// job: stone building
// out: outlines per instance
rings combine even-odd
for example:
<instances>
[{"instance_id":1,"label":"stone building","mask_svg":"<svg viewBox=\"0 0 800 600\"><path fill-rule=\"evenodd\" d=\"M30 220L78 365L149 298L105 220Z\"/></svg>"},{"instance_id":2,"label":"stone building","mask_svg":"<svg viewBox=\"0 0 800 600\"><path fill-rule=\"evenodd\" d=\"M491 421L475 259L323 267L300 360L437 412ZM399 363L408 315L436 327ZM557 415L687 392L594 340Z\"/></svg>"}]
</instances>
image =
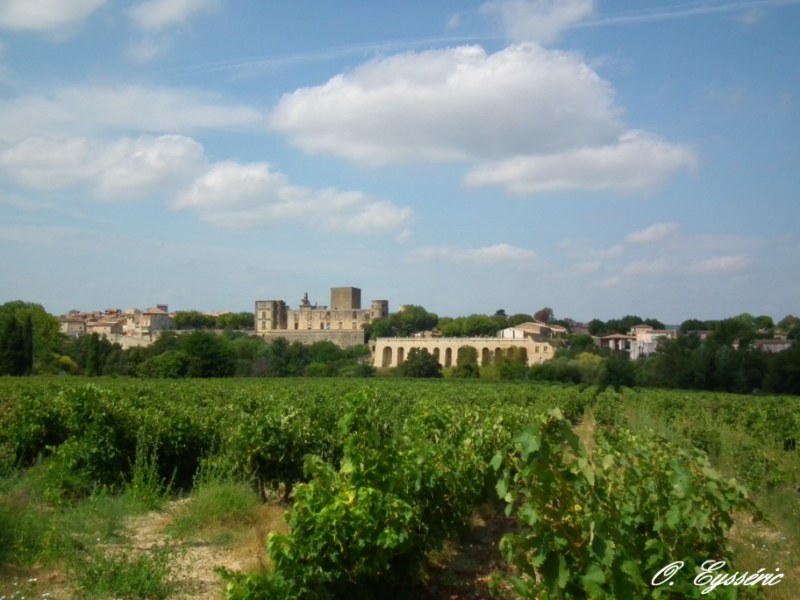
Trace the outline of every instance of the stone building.
<instances>
[{"instance_id":1,"label":"stone building","mask_svg":"<svg viewBox=\"0 0 800 600\"><path fill-rule=\"evenodd\" d=\"M331 288L331 299L330 306L321 306L310 302L307 292L300 302L299 308L290 310L284 300L259 300L255 302L255 334L267 338L282 337L290 341L299 341L303 343L313 343L319 341L330 341L342 347L364 344L364 327L376 319L389 317L388 300L372 300L369 309L361 309L361 289L352 287Z\"/></svg>"}]
</instances>

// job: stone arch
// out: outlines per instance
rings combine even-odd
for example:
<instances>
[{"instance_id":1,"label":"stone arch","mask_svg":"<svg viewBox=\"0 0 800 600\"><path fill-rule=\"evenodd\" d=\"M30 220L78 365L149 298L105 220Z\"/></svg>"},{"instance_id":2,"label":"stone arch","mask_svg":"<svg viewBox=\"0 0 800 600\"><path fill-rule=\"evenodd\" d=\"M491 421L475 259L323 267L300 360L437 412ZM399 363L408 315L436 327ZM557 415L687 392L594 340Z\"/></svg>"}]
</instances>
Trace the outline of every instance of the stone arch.
<instances>
[{"instance_id":1,"label":"stone arch","mask_svg":"<svg viewBox=\"0 0 800 600\"><path fill-rule=\"evenodd\" d=\"M444 367L448 367L452 366L452 348L448 347L445 350Z\"/></svg>"},{"instance_id":2,"label":"stone arch","mask_svg":"<svg viewBox=\"0 0 800 600\"><path fill-rule=\"evenodd\" d=\"M492 353L488 347L484 347L481 352L481 365L486 366L490 365L492 361Z\"/></svg>"},{"instance_id":3,"label":"stone arch","mask_svg":"<svg viewBox=\"0 0 800 600\"><path fill-rule=\"evenodd\" d=\"M383 348L381 363L382 367L390 367L392 364L392 349L389 345Z\"/></svg>"},{"instance_id":4,"label":"stone arch","mask_svg":"<svg viewBox=\"0 0 800 600\"><path fill-rule=\"evenodd\" d=\"M405 360L405 349L401 346L397 348L397 360L396 365L398 366L404 362Z\"/></svg>"}]
</instances>

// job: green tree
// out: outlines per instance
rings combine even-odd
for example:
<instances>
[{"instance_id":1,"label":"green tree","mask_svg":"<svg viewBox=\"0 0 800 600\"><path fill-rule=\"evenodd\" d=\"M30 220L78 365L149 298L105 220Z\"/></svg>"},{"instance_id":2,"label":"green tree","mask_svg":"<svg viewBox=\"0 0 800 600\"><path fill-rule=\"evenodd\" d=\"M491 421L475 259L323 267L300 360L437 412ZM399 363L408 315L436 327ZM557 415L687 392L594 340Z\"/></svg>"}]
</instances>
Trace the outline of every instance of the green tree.
<instances>
[{"instance_id":1,"label":"green tree","mask_svg":"<svg viewBox=\"0 0 800 600\"><path fill-rule=\"evenodd\" d=\"M86 337L87 340L84 366L84 374L91 377L102 373L103 360L99 334L93 333Z\"/></svg>"},{"instance_id":2,"label":"green tree","mask_svg":"<svg viewBox=\"0 0 800 600\"><path fill-rule=\"evenodd\" d=\"M80 367L82 374L89 376L96 376L104 374L107 360L119 346L114 344L104 337L99 336L96 332L67 340L64 345L64 353L72 358Z\"/></svg>"},{"instance_id":3,"label":"green tree","mask_svg":"<svg viewBox=\"0 0 800 600\"><path fill-rule=\"evenodd\" d=\"M0 374L11 375L24 375L27 367L26 356L26 343L24 329L14 314L7 313L0 316L0 361Z\"/></svg>"},{"instance_id":4,"label":"green tree","mask_svg":"<svg viewBox=\"0 0 800 600\"><path fill-rule=\"evenodd\" d=\"M22 327L22 335L23 341L22 350L23 358L22 356L23 375L29 375L32 373L34 361L34 338L33 319L30 311L26 311L23 318Z\"/></svg>"},{"instance_id":5,"label":"green tree","mask_svg":"<svg viewBox=\"0 0 800 600\"><path fill-rule=\"evenodd\" d=\"M558 351L559 356L576 356L582 353L589 352L596 352L598 349L592 336L587 334L578 334L576 335L569 335L566 339L566 346Z\"/></svg>"},{"instance_id":6,"label":"green tree","mask_svg":"<svg viewBox=\"0 0 800 600\"><path fill-rule=\"evenodd\" d=\"M438 328L442 335L446 337L460 337L464 336L464 323L465 319L462 317L457 318L447 317L443 317L439 319Z\"/></svg>"},{"instance_id":7,"label":"green tree","mask_svg":"<svg viewBox=\"0 0 800 600\"><path fill-rule=\"evenodd\" d=\"M254 330L254 313L246 312L241 312L239 313L225 313L216 317L215 327L221 329L242 330Z\"/></svg>"},{"instance_id":8,"label":"green tree","mask_svg":"<svg viewBox=\"0 0 800 600\"><path fill-rule=\"evenodd\" d=\"M161 354L151 357L138 366L138 373L141 377L156 378L182 378L187 376L192 362L188 355L184 351L170 350Z\"/></svg>"},{"instance_id":9,"label":"green tree","mask_svg":"<svg viewBox=\"0 0 800 600\"><path fill-rule=\"evenodd\" d=\"M690 332L694 332L710 330L712 326L709 322L696 319L690 319L683 321L679 327L679 332L683 334L689 334Z\"/></svg>"},{"instance_id":10,"label":"green tree","mask_svg":"<svg viewBox=\"0 0 800 600\"><path fill-rule=\"evenodd\" d=\"M785 334L788 339L800 339L800 318L793 315L787 315L778 323L777 327Z\"/></svg>"},{"instance_id":11,"label":"green tree","mask_svg":"<svg viewBox=\"0 0 800 600\"><path fill-rule=\"evenodd\" d=\"M600 383L602 387L606 387L611 386L618 389L622 387L631 387L635 385L635 370L633 365L627 352L612 352L605 360L601 370Z\"/></svg>"},{"instance_id":12,"label":"green tree","mask_svg":"<svg viewBox=\"0 0 800 600\"><path fill-rule=\"evenodd\" d=\"M18 368L21 374L44 371L49 368L53 369L56 358L62 351L64 337L60 332L58 319L46 312L42 306L38 304L16 300L0 305L0 328L8 327L12 329L19 328L20 332L9 331L6 335L0 329L0 355L5 351L1 349L6 344L12 344L9 340L2 341L9 334L12 340L16 339L19 362ZM16 319L16 324L12 325L6 321L6 317ZM6 359L0 358L0 362Z\"/></svg>"},{"instance_id":13,"label":"green tree","mask_svg":"<svg viewBox=\"0 0 800 600\"><path fill-rule=\"evenodd\" d=\"M529 369L527 363L528 362L527 349L512 347L502 353L496 362L498 368L498 372L501 379L522 379L527 377Z\"/></svg>"},{"instance_id":14,"label":"green tree","mask_svg":"<svg viewBox=\"0 0 800 600\"><path fill-rule=\"evenodd\" d=\"M411 348L405 361L398 368L398 372L402 377L423 378L437 378L442 377L442 368L437 358L430 353L427 349Z\"/></svg>"},{"instance_id":15,"label":"green tree","mask_svg":"<svg viewBox=\"0 0 800 600\"><path fill-rule=\"evenodd\" d=\"M464 319L463 330L463 335L467 337L494 336L498 330L496 322L490 316L479 314L473 314Z\"/></svg>"},{"instance_id":16,"label":"green tree","mask_svg":"<svg viewBox=\"0 0 800 600\"><path fill-rule=\"evenodd\" d=\"M174 316L175 327L180 330L203 329L211 329L216 327L217 321L215 317L210 315L206 315L196 310L188 311L177 311Z\"/></svg>"},{"instance_id":17,"label":"green tree","mask_svg":"<svg viewBox=\"0 0 800 600\"><path fill-rule=\"evenodd\" d=\"M452 377L465 378L480 378L480 368L478 358L478 352L476 348L472 346L463 346L458 349L457 356L457 363L452 373Z\"/></svg>"},{"instance_id":18,"label":"green tree","mask_svg":"<svg viewBox=\"0 0 800 600\"><path fill-rule=\"evenodd\" d=\"M400 311L390 316L393 320L397 334L400 337L412 335L417 332L432 330L438 325L438 316L425 310L422 306L412 305L407 305Z\"/></svg>"},{"instance_id":19,"label":"green tree","mask_svg":"<svg viewBox=\"0 0 800 600\"><path fill-rule=\"evenodd\" d=\"M507 318L507 326L512 327L523 323L530 322L532 318L531 315L526 314L522 313L517 313Z\"/></svg>"},{"instance_id":20,"label":"green tree","mask_svg":"<svg viewBox=\"0 0 800 600\"><path fill-rule=\"evenodd\" d=\"M765 390L771 393L788 394L800 394L800 341L796 340L794 344L789 348L772 356L767 368L767 373L764 380L764 386Z\"/></svg>"},{"instance_id":21,"label":"green tree","mask_svg":"<svg viewBox=\"0 0 800 600\"><path fill-rule=\"evenodd\" d=\"M190 362L187 375L191 377L209 378L214 377L230 377L235 373L236 365L234 355L229 342L223 337L210 332L200 331L195 331L180 337L181 349L188 357Z\"/></svg>"}]
</instances>

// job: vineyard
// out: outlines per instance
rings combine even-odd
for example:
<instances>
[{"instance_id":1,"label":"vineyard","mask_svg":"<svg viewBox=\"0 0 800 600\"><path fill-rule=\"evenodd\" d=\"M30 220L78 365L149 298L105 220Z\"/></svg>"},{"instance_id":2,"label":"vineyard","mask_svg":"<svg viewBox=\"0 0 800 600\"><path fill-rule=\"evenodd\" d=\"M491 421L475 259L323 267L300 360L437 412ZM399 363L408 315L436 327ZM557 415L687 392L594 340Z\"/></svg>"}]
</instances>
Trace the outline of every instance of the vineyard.
<instances>
[{"instance_id":1,"label":"vineyard","mask_svg":"<svg viewBox=\"0 0 800 600\"><path fill-rule=\"evenodd\" d=\"M219 569L219 596L229 600L424 597L431 558L462 537L473 515L483 510L508 519L512 526L499 542L498 560L505 565L485 583L486 593L513 598L584 598L791 597L800 584L800 497L796 440L800 431L798 398L552 385L508 382L329 379L162 381L107 379L6 378L0 381L0 598L22 598L15 584L34 581L38 573L62 570L62 597L166 598L179 592L170 583L170 556L162 548L116 553L101 550L121 535L120 521L103 518L125 497L127 511L152 509L179 498L193 504L209 481L233 482L264 505L283 506L287 525L264 533L269 565L257 570ZM109 571L125 573L128 588L103 587ZM30 583L39 598L57 596ZM238 511L232 501L223 512Z\"/></svg>"}]
</instances>

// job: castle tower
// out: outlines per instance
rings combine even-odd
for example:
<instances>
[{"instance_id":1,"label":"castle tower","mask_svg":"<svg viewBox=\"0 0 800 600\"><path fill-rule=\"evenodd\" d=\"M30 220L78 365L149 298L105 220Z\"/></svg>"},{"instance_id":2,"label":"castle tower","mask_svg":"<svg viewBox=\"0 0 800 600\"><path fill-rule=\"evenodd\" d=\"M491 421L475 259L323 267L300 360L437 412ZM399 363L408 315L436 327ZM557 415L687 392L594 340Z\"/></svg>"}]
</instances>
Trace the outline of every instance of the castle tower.
<instances>
[{"instance_id":1,"label":"castle tower","mask_svg":"<svg viewBox=\"0 0 800 600\"><path fill-rule=\"evenodd\" d=\"M361 289L352 287L339 287L337 288L331 288L331 310L361 310Z\"/></svg>"},{"instance_id":2,"label":"castle tower","mask_svg":"<svg viewBox=\"0 0 800 600\"><path fill-rule=\"evenodd\" d=\"M389 304L387 300L372 300L371 302L370 319L373 320L381 318L388 318L389 314Z\"/></svg>"}]
</instances>

